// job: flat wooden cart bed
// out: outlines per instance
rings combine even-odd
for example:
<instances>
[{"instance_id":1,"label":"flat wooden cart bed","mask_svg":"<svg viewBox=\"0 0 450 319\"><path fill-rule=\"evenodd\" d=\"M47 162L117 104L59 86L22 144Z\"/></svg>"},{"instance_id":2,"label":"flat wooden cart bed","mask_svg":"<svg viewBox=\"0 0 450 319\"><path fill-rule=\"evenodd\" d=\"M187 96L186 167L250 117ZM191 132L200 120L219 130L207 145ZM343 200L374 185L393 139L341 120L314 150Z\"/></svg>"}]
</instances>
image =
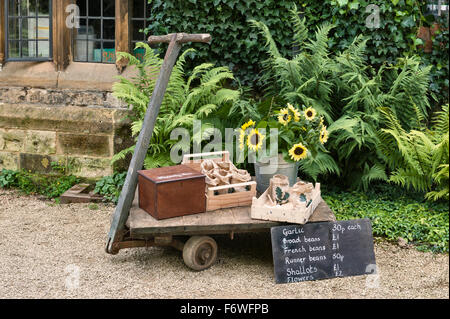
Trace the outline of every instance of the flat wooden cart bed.
<instances>
[{"instance_id":1,"label":"flat wooden cart bed","mask_svg":"<svg viewBox=\"0 0 450 319\"><path fill-rule=\"evenodd\" d=\"M179 217L163 220L157 220L138 207L138 199L136 195L126 225L127 230L123 241L114 244L114 252L118 253L120 249L141 247L164 246L170 246L182 251L184 261L187 266L195 270L202 270L208 268L215 262L217 255L217 243L208 235L227 234L233 239L235 234L240 233L269 231L269 228L288 224L284 223L250 219L250 207L238 207L218 210L201 214ZM311 217L309 222L335 221L335 215L323 200ZM184 243L182 239L186 236L192 236Z\"/></svg>"}]
</instances>

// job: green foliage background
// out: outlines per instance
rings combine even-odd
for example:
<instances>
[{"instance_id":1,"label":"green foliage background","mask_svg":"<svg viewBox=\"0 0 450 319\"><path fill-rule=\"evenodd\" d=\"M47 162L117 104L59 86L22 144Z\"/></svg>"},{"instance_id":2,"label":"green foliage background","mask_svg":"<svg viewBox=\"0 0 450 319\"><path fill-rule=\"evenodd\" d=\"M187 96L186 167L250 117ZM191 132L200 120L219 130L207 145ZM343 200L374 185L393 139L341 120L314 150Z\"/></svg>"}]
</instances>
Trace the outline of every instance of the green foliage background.
<instances>
[{"instance_id":1,"label":"green foliage background","mask_svg":"<svg viewBox=\"0 0 450 319\"><path fill-rule=\"evenodd\" d=\"M252 19L265 23L271 31L283 57L293 55L293 49L290 34L292 27L289 17L289 11L295 3L306 19L306 28L312 32L324 22L334 23L335 27L331 32L328 44L331 52L338 52L348 47L357 35L370 36L371 38L367 44L367 62L376 68L385 62L393 63L400 57L413 53L425 55L420 47L421 41L416 36L419 25L429 26L432 22L429 16L425 16L425 1L421 0L328 0L324 1L308 0L285 1L281 0L210 0L206 1L196 0L149 0L152 9L150 23L147 32L158 35L172 32L211 33L213 38L211 45L197 44L191 45L197 49L195 63L210 62L228 66L242 83L260 89L265 85L260 80L261 63L266 56L261 43L261 38L247 21ZM439 74L433 76L435 92L441 91L448 87L448 53L443 50L434 53L433 60L427 55L425 64L441 65L433 70ZM370 29L366 27L366 21L372 11L365 12L369 4L374 4L380 7L380 28ZM438 97L440 105L446 103L448 96L443 98Z\"/></svg>"}]
</instances>

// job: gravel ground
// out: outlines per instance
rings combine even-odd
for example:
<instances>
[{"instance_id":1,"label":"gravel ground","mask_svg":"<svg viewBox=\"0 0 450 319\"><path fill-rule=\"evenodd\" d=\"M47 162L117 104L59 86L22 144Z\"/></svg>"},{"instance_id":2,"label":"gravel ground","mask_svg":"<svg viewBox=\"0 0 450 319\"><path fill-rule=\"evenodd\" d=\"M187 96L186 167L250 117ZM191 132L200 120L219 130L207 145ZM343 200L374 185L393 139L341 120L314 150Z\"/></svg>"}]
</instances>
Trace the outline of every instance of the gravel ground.
<instances>
[{"instance_id":1,"label":"gravel ground","mask_svg":"<svg viewBox=\"0 0 450 319\"><path fill-rule=\"evenodd\" d=\"M275 285L274 280L270 238L269 233L238 235L233 242L227 237L216 236L219 246L219 260L211 269L198 273L190 271L183 263L181 253L171 248L159 248L123 250L116 256L107 255L104 250L106 236L113 207L109 205L98 205L97 211L90 208L88 204L57 205L31 197L20 196L17 192L0 190L0 298L226 298L433 298L449 298L449 254L422 253L416 250L378 241L375 245L377 263L380 269L380 276L377 281L372 276L365 276L283 285Z\"/></svg>"}]
</instances>

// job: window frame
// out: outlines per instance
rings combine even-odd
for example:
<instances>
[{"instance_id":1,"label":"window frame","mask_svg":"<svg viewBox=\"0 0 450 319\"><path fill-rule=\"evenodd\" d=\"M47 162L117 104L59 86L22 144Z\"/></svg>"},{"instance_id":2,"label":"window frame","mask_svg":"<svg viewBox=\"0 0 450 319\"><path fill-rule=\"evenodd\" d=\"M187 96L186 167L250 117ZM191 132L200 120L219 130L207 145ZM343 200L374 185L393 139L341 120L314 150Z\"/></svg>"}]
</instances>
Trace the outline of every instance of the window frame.
<instances>
[{"instance_id":1,"label":"window frame","mask_svg":"<svg viewBox=\"0 0 450 319\"><path fill-rule=\"evenodd\" d=\"M10 41L8 37L9 32L9 18L10 20L9 11L9 1L5 0L3 17L4 15L4 28L5 32L4 39L4 45L5 49L4 56L4 62L38 62L53 61L53 0L49 0L49 13L48 17L49 21L49 57L27 57L13 58L9 57L9 43ZM36 38L35 40L22 40L22 28L20 23L19 34L19 39L14 41L19 43L19 47L21 47L23 41L45 42L44 40L40 40ZM19 20L26 19L35 18L37 22L39 18L45 18L37 14L34 16L25 16L19 15L15 18ZM39 48L37 44L36 49ZM20 50L21 54L22 56L22 50ZM38 23L35 24L38 26Z\"/></svg>"},{"instance_id":2,"label":"window frame","mask_svg":"<svg viewBox=\"0 0 450 319\"><path fill-rule=\"evenodd\" d=\"M76 59L75 50L75 32L73 32L71 39L71 43L73 54L72 58L72 62L87 63L94 63L111 64L115 64L108 62L104 61L103 57L104 47L104 43L114 43L114 49L117 53L117 40L115 35L113 39L104 39L104 21L107 20L111 21L115 21L114 26L114 34L117 34L116 30L118 26L117 23L117 9L115 9L114 17L104 17L104 1L106 0L101 0L101 16L89 16L89 1L99 1L97 0L80 0L82 1L86 1L86 15L84 16L79 15L79 19L83 19L86 20L86 31L88 32L89 24L89 20L100 20L101 30L101 34L100 39L90 40L87 34L86 39L81 39L81 41L87 43L86 48L86 60L84 61ZM89 61L89 42L100 42L101 44L100 51L101 49L101 57L100 61ZM110 0L115 2L114 5L116 6L118 5L116 0Z\"/></svg>"},{"instance_id":3,"label":"window frame","mask_svg":"<svg viewBox=\"0 0 450 319\"><path fill-rule=\"evenodd\" d=\"M77 63L74 59L73 45L74 29L69 29L66 25L66 20L70 13L65 11L68 4L76 4L76 0L52 0L50 21L52 28L50 35L51 41L50 43L51 57L43 59L35 57L34 62L50 62L54 64L57 71L63 71L72 63ZM133 52L134 48L132 41L131 17L133 13L132 10L132 0L114 0L115 4L115 46L116 52ZM6 2L9 0L0 0L0 71L7 62L11 62L18 63L31 61L28 59L9 59L6 62L6 44L7 40L6 31L6 25L8 21L6 13ZM120 74L128 64L128 60L123 58L116 61L116 67ZM98 62L78 62L87 64L92 63L99 64ZM100 64L110 64L101 62ZM147 3L147 10L149 6Z\"/></svg>"},{"instance_id":4,"label":"window frame","mask_svg":"<svg viewBox=\"0 0 450 319\"><path fill-rule=\"evenodd\" d=\"M145 22L144 23L144 30L149 24L149 18L150 18L148 10L150 6L150 5L147 0L144 0L144 18L136 18L132 16L134 10L130 10L129 14L130 24L132 27L133 25L133 21ZM132 51L134 50L137 43L145 41L145 39L143 40L134 40L133 37L133 30L130 30L130 46L131 44L130 50ZM133 0L129 0L130 4Z\"/></svg>"}]
</instances>

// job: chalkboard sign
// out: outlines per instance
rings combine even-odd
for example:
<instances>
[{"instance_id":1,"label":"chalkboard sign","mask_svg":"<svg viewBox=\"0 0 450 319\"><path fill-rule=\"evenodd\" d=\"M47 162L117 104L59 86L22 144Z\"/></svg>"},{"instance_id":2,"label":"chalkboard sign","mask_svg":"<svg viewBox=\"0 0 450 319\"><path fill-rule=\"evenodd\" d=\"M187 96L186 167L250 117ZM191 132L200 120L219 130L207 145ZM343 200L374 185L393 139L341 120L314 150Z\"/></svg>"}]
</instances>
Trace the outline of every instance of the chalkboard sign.
<instances>
[{"instance_id":1,"label":"chalkboard sign","mask_svg":"<svg viewBox=\"0 0 450 319\"><path fill-rule=\"evenodd\" d=\"M303 225L295 225L276 227L271 229L273 255L276 281L278 283L289 283L318 280L339 277L355 276L375 273L376 266L371 223L369 219L354 220L334 222L314 223Z\"/></svg>"}]
</instances>

